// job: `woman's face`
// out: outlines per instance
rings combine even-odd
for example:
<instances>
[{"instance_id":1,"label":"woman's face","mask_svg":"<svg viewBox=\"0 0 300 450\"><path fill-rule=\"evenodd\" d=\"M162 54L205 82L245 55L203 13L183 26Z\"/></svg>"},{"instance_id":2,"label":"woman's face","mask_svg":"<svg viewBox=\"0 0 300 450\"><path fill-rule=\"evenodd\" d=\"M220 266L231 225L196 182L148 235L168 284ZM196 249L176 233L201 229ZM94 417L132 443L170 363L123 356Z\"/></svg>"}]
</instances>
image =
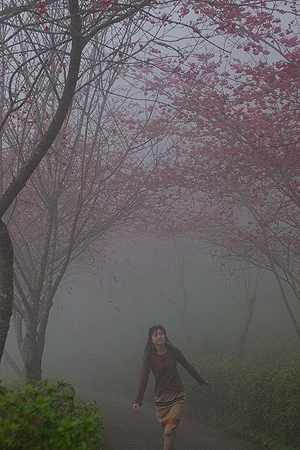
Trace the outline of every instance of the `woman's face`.
<instances>
[{"instance_id":1,"label":"woman's face","mask_svg":"<svg viewBox=\"0 0 300 450\"><path fill-rule=\"evenodd\" d=\"M160 345L165 344L166 339L165 336L165 335L161 329L157 329L152 335L152 339L151 341L156 347L156 345Z\"/></svg>"}]
</instances>

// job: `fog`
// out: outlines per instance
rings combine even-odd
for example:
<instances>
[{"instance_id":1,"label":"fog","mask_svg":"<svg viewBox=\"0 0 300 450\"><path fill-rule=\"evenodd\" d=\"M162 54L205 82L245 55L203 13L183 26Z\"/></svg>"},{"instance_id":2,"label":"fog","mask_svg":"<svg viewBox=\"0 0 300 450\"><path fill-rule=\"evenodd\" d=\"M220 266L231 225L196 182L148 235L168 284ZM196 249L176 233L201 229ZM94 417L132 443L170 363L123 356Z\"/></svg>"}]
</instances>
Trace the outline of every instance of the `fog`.
<instances>
[{"instance_id":1,"label":"fog","mask_svg":"<svg viewBox=\"0 0 300 450\"><path fill-rule=\"evenodd\" d=\"M86 263L73 269L62 285L55 299L50 315L43 361L43 378L65 378L77 385L89 383L99 388L110 381L112 372L124 364L132 364L132 370L138 374L149 327L155 324L162 324L166 328L169 339L190 358L212 356L228 357L235 354L237 344L246 316L247 294L240 270L231 271L238 266L231 262L223 266L211 257L209 250L194 242L183 240L168 240L151 238L143 236L137 246L137 240L122 239L122 245L114 245L99 264L89 267ZM285 362L299 357L299 344L270 273L262 273L258 287L256 307L245 347L245 357L259 359L266 362ZM22 368L21 359L17 349L12 321L6 348L17 364ZM16 376L4 358L1 370L1 378Z\"/></svg>"}]
</instances>

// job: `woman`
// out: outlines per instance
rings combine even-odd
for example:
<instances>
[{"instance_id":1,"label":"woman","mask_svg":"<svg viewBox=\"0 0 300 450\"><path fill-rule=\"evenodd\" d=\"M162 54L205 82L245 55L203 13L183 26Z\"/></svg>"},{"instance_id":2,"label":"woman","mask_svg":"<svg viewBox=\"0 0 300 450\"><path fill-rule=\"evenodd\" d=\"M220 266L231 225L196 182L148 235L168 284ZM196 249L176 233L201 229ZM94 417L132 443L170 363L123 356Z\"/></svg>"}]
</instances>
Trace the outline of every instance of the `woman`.
<instances>
[{"instance_id":1,"label":"woman","mask_svg":"<svg viewBox=\"0 0 300 450\"><path fill-rule=\"evenodd\" d=\"M156 401L155 405L157 418L161 425L163 432L164 445L163 450L173 450L176 434L176 429L179 423L183 413L186 397L183 385L177 369L177 361L181 364L200 385L210 386L210 383L199 375L195 368L186 360L181 351L177 348L172 346L166 335L166 332L163 326L158 325L150 328L148 334L148 341L145 348L141 376L137 394L133 407L135 411L139 412L139 406L141 406L151 370L155 378L155 389Z\"/></svg>"}]
</instances>

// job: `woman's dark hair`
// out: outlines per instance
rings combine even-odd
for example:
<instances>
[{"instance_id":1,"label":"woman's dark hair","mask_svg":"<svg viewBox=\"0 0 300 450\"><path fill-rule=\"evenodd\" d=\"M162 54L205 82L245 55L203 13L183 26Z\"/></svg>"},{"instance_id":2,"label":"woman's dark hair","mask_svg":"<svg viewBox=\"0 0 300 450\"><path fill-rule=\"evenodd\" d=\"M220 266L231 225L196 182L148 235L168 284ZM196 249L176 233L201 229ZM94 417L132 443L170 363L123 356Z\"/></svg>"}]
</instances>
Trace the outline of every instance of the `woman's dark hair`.
<instances>
[{"instance_id":1,"label":"woman's dark hair","mask_svg":"<svg viewBox=\"0 0 300 450\"><path fill-rule=\"evenodd\" d=\"M173 346L167 337L165 329L162 325L153 325L148 331L148 339L144 352L147 353L154 353L156 349L155 350L155 345L151 342L153 333L155 333L158 329L162 331L164 333L166 341L165 340L165 344L166 348L170 348Z\"/></svg>"}]
</instances>

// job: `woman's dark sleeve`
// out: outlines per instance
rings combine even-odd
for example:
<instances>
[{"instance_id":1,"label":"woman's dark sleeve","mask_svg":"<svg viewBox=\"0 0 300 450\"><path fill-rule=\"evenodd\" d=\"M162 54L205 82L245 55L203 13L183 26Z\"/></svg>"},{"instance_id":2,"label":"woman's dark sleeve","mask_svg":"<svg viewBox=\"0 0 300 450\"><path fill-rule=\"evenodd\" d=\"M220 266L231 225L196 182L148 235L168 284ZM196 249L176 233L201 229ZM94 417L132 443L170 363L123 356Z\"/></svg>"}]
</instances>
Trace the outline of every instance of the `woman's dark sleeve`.
<instances>
[{"instance_id":1,"label":"woman's dark sleeve","mask_svg":"<svg viewBox=\"0 0 300 450\"><path fill-rule=\"evenodd\" d=\"M197 370L188 362L182 353L178 348L174 347L175 358L200 385L202 385L205 383L205 379L201 377Z\"/></svg>"},{"instance_id":2,"label":"woman's dark sleeve","mask_svg":"<svg viewBox=\"0 0 300 450\"><path fill-rule=\"evenodd\" d=\"M150 365L150 358L148 353L147 352L144 356L143 361L141 375L136 398L134 403L139 403L137 404L142 405L143 398L148 382L150 371L151 366Z\"/></svg>"}]
</instances>

